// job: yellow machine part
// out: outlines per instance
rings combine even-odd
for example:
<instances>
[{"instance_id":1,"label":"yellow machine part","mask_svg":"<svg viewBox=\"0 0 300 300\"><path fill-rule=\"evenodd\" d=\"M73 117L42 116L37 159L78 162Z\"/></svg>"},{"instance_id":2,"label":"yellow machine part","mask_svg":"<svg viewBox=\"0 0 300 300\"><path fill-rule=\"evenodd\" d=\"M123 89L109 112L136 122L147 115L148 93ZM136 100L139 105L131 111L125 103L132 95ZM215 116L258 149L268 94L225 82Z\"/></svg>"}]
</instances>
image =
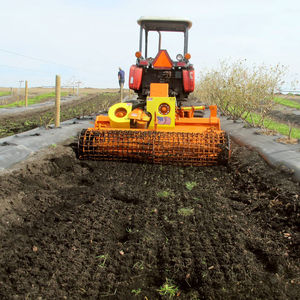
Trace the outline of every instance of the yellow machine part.
<instances>
[{"instance_id":1,"label":"yellow machine part","mask_svg":"<svg viewBox=\"0 0 300 300\"><path fill-rule=\"evenodd\" d=\"M130 122L129 115L132 109L132 104L130 103L117 103L110 107L108 114L111 128L130 128Z\"/></svg>"},{"instance_id":2,"label":"yellow machine part","mask_svg":"<svg viewBox=\"0 0 300 300\"><path fill-rule=\"evenodd\" d=\"M175 116L176 98L174 97L147 97L147 107L146 105L147 112L151 113L152 117L151 121L148 128L153 129L156 124L157 128L174 128L175 126Z\"/></svg>"}]
</instances>

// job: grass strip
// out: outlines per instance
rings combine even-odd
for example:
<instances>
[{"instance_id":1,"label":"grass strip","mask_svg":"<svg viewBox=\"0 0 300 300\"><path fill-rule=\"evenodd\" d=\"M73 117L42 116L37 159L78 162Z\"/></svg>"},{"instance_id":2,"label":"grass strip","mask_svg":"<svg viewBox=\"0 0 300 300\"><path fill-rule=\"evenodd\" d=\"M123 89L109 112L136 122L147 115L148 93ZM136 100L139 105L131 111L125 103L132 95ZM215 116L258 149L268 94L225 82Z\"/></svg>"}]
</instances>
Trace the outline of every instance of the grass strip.
<instances>
[{"instance_id":1,"label":"grass strip","mask_svg":"<svg viewBox=\"0 0 300 300\"><path fill-rule=\"evenodd\" d=\"M7 96L11 94L10 92L0 92L0 97L5 96Z\"/></svg>"},{"instance_id":2,"label":"grass strip","mask_svg":"<svg viewBox=\"0 0 300 300\"><path fill-rule=\"evenodd\" d=\"M55 98L55 92L50 92L52 93L48 93L35 96L36 97L30 98L28 100L28 105L31 105L39 103L44 100L47 99ZM22 101L17 101L9 104L1 105L0 104L0 108L7 108L11 107L24 106L25 104L25 100L20 100ZM62 92L61 95L62 97L68 95L68 93L66 92Z\"/></svg>"},{"instance_id":3,"label":"grass strip","mask_svg":"<svg viewBox=\"0 0 300 300\"><path fill-rule=\"evenodd\" d=\"M286 124L275 121L273 119L269 118L265 118L264 124L265 128L276 131L277 132L283 135L288 136L289 134L289 126ZM252 120L250 116L247 116L245 120L252 124L252 121L253 119L254 124L257 125L259 124L261 118L259 114L255 113L251 113L252 117ZM293 128L291 133L291 137L293 138L300 139L300 129L296 128Z\"/></svg>"},{"instance_id":4,"label":"grass strip","mask_svg":"<svg viewBox=\"0 0 300 300\"><path fill-rule=\"evenodd\" d=\"M293 108L298 109L300 110L300 103L299 103L295 101L282 98L278 97L275 97L274 99L274 103L275 102L278 104L289 107Z\"/></svg>"}]
</instances>

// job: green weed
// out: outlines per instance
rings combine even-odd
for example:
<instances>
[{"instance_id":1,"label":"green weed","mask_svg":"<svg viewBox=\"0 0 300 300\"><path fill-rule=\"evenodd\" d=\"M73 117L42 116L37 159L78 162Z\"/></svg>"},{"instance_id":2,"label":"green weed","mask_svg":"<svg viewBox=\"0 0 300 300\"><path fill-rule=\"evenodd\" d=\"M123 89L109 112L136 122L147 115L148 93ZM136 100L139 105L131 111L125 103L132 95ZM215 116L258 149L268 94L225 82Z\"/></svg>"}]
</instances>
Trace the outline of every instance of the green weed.
<instances>
[{"instance_id":1,"label":"green weed","mask_svg":"<svg viewBox=\"0 0 300 300\"><path fill-rule=\"evenodd\" d=\"M134 289L132 289L131 292L132 293L136 296L140 294L141 292L141 288L136 289L138 290Z\"/></svg>"},{"instance_id":2,"label":"green weed","mask_svg":"<svg viewBox=\"0 0 300 300\"><path fill-rule=\"evenodd\" d=\"M198 201L202 200L198 197L193 197L193 200Z\"/></svg>"},{"instance_id":3,"label":"green weed","mask_svg":"<svg viewBox=\"0 0 300 300\"><path fill-rule=\"evenodd\" d=\"M166 279L166 282L157 290L161 296L169 296L169 298L175 297L179 290L178 288L170 279Z\"/></svg>"},{"instance_id":4,"label":"green weed","mask_svg":"<svg viewBox=\"0 0 300 300\"><path fill-rule=\"evenodd\" d=\"M185 184L186 188L190 191L196 186L197 186L197 183L195 182L186 182Z\"/></svg>"},{"instance_id":5,"label":"green weed","mask_svg":"<svg viewBox=\"0 0 300 300\"><path fill-rule=\"evenodd\" d=\"M39 125L45 127L45 128L49 128L49 126L50 126L52 122L53 124L54 118L53 119L52 114L47 114L49 113L45 114L39 117Z\"/></svg>"},{"instance_id":6,"label":"green weed","mask_svg":"<svg viewBox=\"0 0 300 300\"><path fill-rule=\"evenodd\" d=\"M175 196L174 192L169 190L165 190L157 192L157 196L160 198L164 198L173 197Z\"/></svg>"},{"instance_id":7,"label":"green weed","mask_svg":"<svg viewBox=\"0 0 300 300\"><path fill-rule=\"evenodd\" d=\"M185 217L185 216L189 216L193 214L194 214L194 209L192 208L182 208L177 210L178 214Z\"/></svg>"},{"instance_id":8,"label":"green weed","mask_svg":"<svg viewBox=\"0 0 300 300\"><path fill-rule=\"evenodd\" d=\"M34 122L30 121L31 120L27 120L24 122L24 126L29 126L34 125Z\"/></svg>"},{"instance_id":9,"label":"green weed","mask_svg":"<svg viewBox=\"0 0 300 300\"><path fill-rule=\"evenodd\" d=\"M107 260L109 257L109 255L107 254L103 255L96 256L96 257L99 261L99 262L98 266L102 268L106 267L105 266L105 264Z\"/></svg>"},{"instance_id":10,"label":"green weed","mask_svg":"<svg viewBox=\"0 0 300 300\"><path fill-rule=\"evenodd\" d=\"M132 233L132 229L130 227L126 227L126 232L128 233Z\"/></svg>"}]
</instances>

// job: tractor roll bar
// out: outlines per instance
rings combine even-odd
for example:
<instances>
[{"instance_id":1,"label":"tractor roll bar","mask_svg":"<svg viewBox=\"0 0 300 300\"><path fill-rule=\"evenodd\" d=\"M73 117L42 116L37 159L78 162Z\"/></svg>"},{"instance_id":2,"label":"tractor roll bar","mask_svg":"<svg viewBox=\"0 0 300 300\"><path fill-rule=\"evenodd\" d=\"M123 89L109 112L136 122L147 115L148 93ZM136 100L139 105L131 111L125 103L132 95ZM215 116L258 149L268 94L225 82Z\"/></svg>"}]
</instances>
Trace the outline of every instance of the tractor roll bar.
<instances>
[{"instance_id":1,"label":"tractor roll bar","mask_svg":"<svg viewBox=\"0 0 300 300\"><path fill-rule=\"evenodd\" d=\"M185 31L184 32L184 44L183 55L185 55L188 51L188 30L187 30ZM145 30L145 58L147 58L148 48L148 30ZM142 51L143 33L143 29L141 26L140 31L140 35L139 48L139 52L143 53L142 52ZM159 38L158 51L161 50L161 32L159 31L157 31L159 35Z\"/></svg>"},{"instance_id":2,"label":"tractor roll bar","mask_svg":"<svg viewBox=\"0 0 300 300\"><path fill-rule=\"evenodd\" d=\"M142 54L143 34L143 28L145 31L145 58L147 58L148 50L148 31L157 31L159 35L159 44L158 46L160 51L161 45L161 31L178 32L184 32L184 47L183 52L184 56L188 51L188 29L192 27L192 22L186 19L170 18L146 17L142 17L137 21L140 26L140 31L139 50Z\"/></svg>"}]
</instances>

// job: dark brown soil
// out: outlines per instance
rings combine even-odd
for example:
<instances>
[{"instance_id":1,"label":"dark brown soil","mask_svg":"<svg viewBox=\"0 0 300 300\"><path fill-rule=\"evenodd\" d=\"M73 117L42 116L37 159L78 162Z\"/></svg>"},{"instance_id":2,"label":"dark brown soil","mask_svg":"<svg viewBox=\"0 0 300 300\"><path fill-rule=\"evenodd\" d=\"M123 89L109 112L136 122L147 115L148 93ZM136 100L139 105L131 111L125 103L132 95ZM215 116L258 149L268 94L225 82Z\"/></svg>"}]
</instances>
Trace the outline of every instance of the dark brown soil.
<instances>
[{"instance_id":1,"label":"dark brown soil","mask_svg":"<svg viewBox=\"0 0 300 300\"><path fill-rule=\"evenodd\" d=\"M254 152L235 146L232 159L228 166L194 168L111 162L78 161L70 145L61 145L34 156L19 169L6 173L0 178L1 202L0 299L168 299L158 293L160 288L169 279L180 290L174 298L183 299L299 299L300 287L299 184L290 181L289 175L271 168Z\"/></svg>"}]
</instances>

